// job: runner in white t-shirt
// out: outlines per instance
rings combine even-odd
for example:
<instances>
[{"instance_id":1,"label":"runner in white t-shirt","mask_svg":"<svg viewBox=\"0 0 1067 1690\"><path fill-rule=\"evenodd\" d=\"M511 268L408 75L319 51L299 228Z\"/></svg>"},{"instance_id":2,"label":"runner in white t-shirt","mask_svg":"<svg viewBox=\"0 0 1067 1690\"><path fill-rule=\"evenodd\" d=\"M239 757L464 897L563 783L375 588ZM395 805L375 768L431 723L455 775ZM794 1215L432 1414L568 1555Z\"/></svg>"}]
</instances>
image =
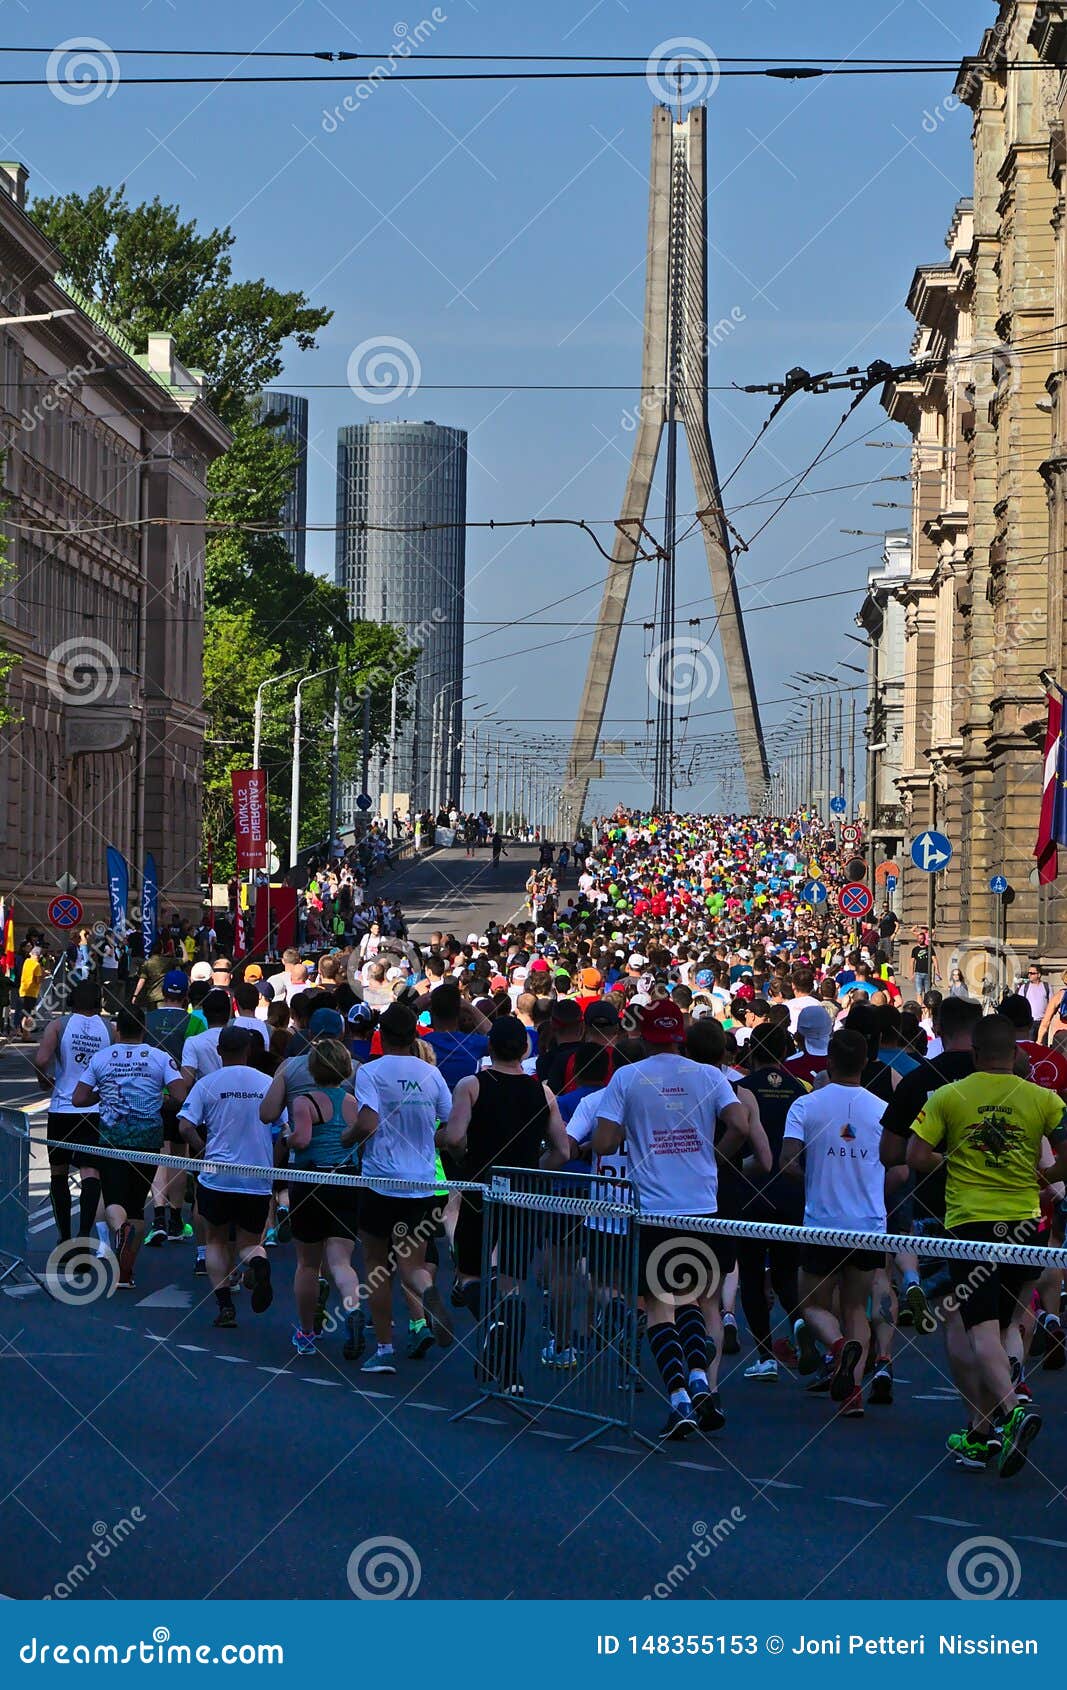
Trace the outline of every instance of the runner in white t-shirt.
<instances>
[{"instance_id":1,"label":"runner in white t-shirt","mask_svg":"<svg viewBox=\"0 0 1067 1690\"><path fill-rule=\"evenodd\" d=\"M123 1007L115 1016L117 1042L97 1052L86 1065L83 1079L76 1084L71 1102L77 1110L99 1108L100 1145L139 1152L160 1151L163 1136L162 1107L164 1092L181 1104L188 1089L173 1058L166 1051L144 1043L145 1031L142 1017L134 1010ZM145 1207L151 1188L154 1166L150 1161L102 1157L101 1186L107 1221L115 1230L119 1288L134 1288L133 1267L145 1227Z\"/></svg>"},{"instance_id":2,"label":"runner in white t-shirt","mask_svg":"<svg viewBox=\"0 0 1067 1690\"><path fill-rule=\"evenodd\" d=\"M406 1291L420 1301L440 1345L452 1343L452 1324L426 1263L426 1249L448 1197L438 1190L435 1132L439 1124L449 1119L453 1100L448 1086L436 1067L411 1054L417 1031L417 1017L409 1007L394 1002L382 1014L379 1025L383 1056L360 1067L355 1080L355 1097L361 1108L357 1125L342 1133L342 1145L363 1141L362 1174L371 1182L360 1199L359 1231L364 1253L371 1314L378 1350L364 1365L363 1372L396 1373L392 1335L392 1271L397 1267ZM412 1181L410 1189L389 1186L388 1180ZM393 1247L399 1235L403 1246Z\"/></svg>"},{"instance_id":3,"label":"runner in white t-shirt","mask_svg":"<svg viewBox=\"0 0 1067 1690\"><path fill-rule=\"evenodd\" d=\"M652 1215L715 1215L717 1194L716 1131L720 1120L726 1132L723 1147L732 1154L749 1138L748 1117L720 1069L694 1062L679 1054L686 1032L683 1014L669 999L659 999L641 1009L640 1033L650 1056L615 1073L601 1099L592 1149L599 1156L608 1156L626 1142L630 1177L642 1210ZM649 1343L671 1402L662 1438L686 1438L693 1430L719 1430L726 1422L707 1375L708 1322L717 1320L715 1304L721 1277L715 1238L677 1224L642 1224L640 1234L640 1285L645 1298Z\"/></svg>"},{"instance_id":4,"label":"runner in white t-shirt","mask_svg":"<svg viewBox=\"0 0 1067 1690\"><path fill-rule=\"evenodd\" d=\"M231 1026L221 1029L216 1045L221 1066L195 1083L180 1110L180 1128L194 1155L204 1154L206 1164L197 1181L197 1210L205 1225L208 1274L219 1306L214 1325L228 1329L237 1325L230 1281L237 1263L248 1264L252 1272L251 1306L254 1313L263 1312L273 1300L269 1265L262 1243L273 1183L272 1171L259 1175L232 1173L229 1167L242 1164L272 1170L274 1165L272 1128L260 1120L260 1106L271 1084L270 1077L248 1066L255 1035L245 1027Z\"/></svg>"},{"instance_id":5,"label":"runner in white t-shirt","mask_svg":"<svg viewBox=\"0 0 1067 1690\"><path fill-rule=\"evenodd\" d=\"M71 1012L48 1023L34 1056L34 1065L43 1088L50 1093L47 1134L50 1141L93 1146L99 1142L97 1116L75 1109L72 1101L74 1090L94 1055L111 1045L111 1030L99 1013L103 994L95 982L78 982L71 994ZM79 1237L91 1238L100 1198L99 1166L82 1152L50 1148L48 1152L51 1202L60 1243L72 1238L72 1207L69 1171L72 1163L78 1167L80 1178Z\"/></svg>"},{"instance_id":6,"label":"runner in white t-shirt","mask_svg":"<svg viewBox=\"0 0 1067 1690\"><path fill-rule=\"evenodd\" d=\"M842 1030L831 1037L828 1053L828 1083L794 1102L786 1118L780 1168L804 1178L806 1226L884 1233L886 1224L885 1171L879 1158L884 1101L862 1087L861 1077L868 1060L867 1041L858 1033ZM866 1310L874 1272L885 1263L884 1252L804 1245L801 1250L800 1299L804 1319L796 1323L795 1337L803 1371L810 1371L811 1332L825 1351L830 1369L830 1396L845 1417L863 1416L862 1379L871 1334ZM835 1292L839 1300L839 1316L834 1311Z\"/></svg>"},{"instance_id":7,"label":"runner in white t-shirt","mask_svg":"<svg viewBox=\"0 0 1067 1690\"><path fill-rule=\"evenodd\" d=\"M218 1041L221 1030L230 1020L232 1009L229 993L216 987L206 995L199 1007L207 1023L207 1029L186 1038L182 1046L181 1059L182 1078L190 1085L221 1067L221 1059L218 1053Z\"/></svg>"}]
</instances>

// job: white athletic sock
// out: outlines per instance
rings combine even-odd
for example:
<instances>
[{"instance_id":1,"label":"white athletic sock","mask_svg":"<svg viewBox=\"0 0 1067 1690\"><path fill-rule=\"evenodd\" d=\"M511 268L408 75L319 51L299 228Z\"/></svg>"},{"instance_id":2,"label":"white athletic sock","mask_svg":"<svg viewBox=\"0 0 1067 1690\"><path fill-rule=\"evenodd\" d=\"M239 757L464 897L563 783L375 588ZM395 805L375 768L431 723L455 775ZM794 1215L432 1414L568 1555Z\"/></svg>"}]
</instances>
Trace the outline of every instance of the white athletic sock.
<instances>
[{"instance_id":1,"label":"white athletic sock","mask_svg":"<svg viewBox=\"0 0 1067 1690\"><path fill-rule=\"evenodd\" d=\"M671 1407L675 1409L690 1405L690 1398L688 1392L680 1389L672 1392L670 1398Z\"/></svg>"},{"instance_id":2,"label":"white athletic sock","mask_svg":"<svg viewBox=\"0 0 1067 1690\"><path fill-rule=\"evenodd\" d=\"M380 1356L392 1355L394 1352L394 1347L392 1343L384 1344L379 1343L377 1347L377 1354Z\"/></svg>"},{"instance_id":3,"label":"white athletic sock","mask_svg":"<svg viewBox=\"0 0 1067 1690\"><path fill-rule=\"evenodd\" d=\"M690 1390L708 1391L709 1387L709 1380L706 1372L702 1370L693 1370L689 1372L688 1381Z\"/></svg>"}]
</instances>

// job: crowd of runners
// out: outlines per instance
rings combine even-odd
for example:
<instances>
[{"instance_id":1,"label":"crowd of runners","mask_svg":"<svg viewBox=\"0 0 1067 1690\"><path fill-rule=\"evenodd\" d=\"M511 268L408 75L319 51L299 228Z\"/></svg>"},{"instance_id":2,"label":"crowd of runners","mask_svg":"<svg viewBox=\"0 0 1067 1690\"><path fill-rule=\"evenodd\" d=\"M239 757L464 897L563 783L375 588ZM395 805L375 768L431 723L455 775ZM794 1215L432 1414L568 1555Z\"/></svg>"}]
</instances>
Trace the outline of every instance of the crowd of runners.
<instances>
[{"instance_id":1,"label":"crowd of runners","mask_svg":"<svg viewBox=\"0 0 1067 1690\"><path fill-rule=\"evenodd\" d=\"M565 845L541 844L522 913L461 936L439 931L421 948L374 922L358 940L310 958L293 949L277 965L169 961L142 1002L113 1004L88 980L44 1031L34 1060L50 1096L51 1194L67 1272L90 1274L95 1254L115 1251L119 1287L134 1285L139 1250L186 1240L218 1328L234 1327L242 1295L259 1314L281 1293L292 1299L294 1349L312 1355L337 1321L345 1359L384 1375L462 1337L485 1380L522 1392L508 1325L523 1279L538 1275L551 1313L538 1364L577 1374L604 1336L604 1306L632 1296L611 1330L640 1332L640 1357L665 1398L664 1440L721 1433L728 1420L720 1379L727 1364L732 1402L794 1373L844 1421L892 1405L894 1352L903 1343L939 1344L960 1402L947 1447L960 1466L1016 1474L1041 1426L1032 1379L1065 1367L1061 1272L983 1261L982 1242L1063 1244L1066 1161L1067 991L1051 990L1036 967L994 1006L973 998L924 930L905 933L889 909L853 927L801 895L811 877L846 878L835 831L812 818L650 817L621 811ZM594 1196L619 1179L639 1211L636 1288L592 1269L579 1227L564 1249L508 1260L483 1250L486 1219L479 1191L448 1191L449 1179L483 1185L503 1166ZM685 1221L712 1217L871 1234L867 1248L712 1234ZM924 1259L923 1238L946 1235L976 1242L972 1260ZM898 1255L877 1246L886 1232L915 1241ZM292 1244L292 1289L280 1293L280 1263ZM196 1177L155 1157L198 1158ZM361 1177L360 1187L330 1183L334 1174Z\"/></svg>"}]
</instances>

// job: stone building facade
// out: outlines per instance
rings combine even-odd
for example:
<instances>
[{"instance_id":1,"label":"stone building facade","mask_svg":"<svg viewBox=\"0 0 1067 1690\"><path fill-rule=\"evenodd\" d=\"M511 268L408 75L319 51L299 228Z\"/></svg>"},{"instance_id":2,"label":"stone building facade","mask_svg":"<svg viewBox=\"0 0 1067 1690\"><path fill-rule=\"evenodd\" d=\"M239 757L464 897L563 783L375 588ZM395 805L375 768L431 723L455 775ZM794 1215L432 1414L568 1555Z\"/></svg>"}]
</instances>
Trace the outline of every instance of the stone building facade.
<instances>
[{"instance_id":1,"label":"stone building facade","mask_svg":"<svg viewBox=\"0 0 1067 1690\"><path fill-rule=\"evenodd\" d=\"M948 872L931 878L909 867L904 884L904 918L923 923L931 912L942 940L978 946L998 934L1001 908L989 888L992 877L1003 873L1013 889L1007 937L1016 958L1067 953L1067 926L1032 880L1042 775L1046 666L1063 675L1062 592L1064 553L1049 530L1058 479L1050 415L1063 356L1056 346L1067 314L1057 302L1059 208L1050 163L1059 73L1043 63L1039 29L1047 9L1029 0L1004 0L976 55L963 63L955 91L972 112L974 193L956 208L947 239L948 262L917 269L907 303L918 324L911 354L922 367L912 379L889 385L882 398L890 415L909 426L913 439L913 571L901 593L907 616L904 766L899 783L912 837L931 825L948 835L956 850Z\"/></svg>"},{"instance_id":2,"label":"stone building facade","mask_svg":"<svg viewBox=\"0 0 1067 1690\"><path fill-rule=\"evenodd\" d=\"M73 874L89 918L106 915L105 846L114 844L130 861L135 891L146 852L155 855L162 907L192 912L200 904L201 848L203 533L207 466L228 444L229 435L203 399L203 377L179 363L169 335L151 335L146 349L136 348L60 276L61 258L24 212L26 169L9 163L0 167L0 318L46 318L0 325L0 448L3 452L3 526L8 548L0 598L0 642L16 659L5 689L9 722L0 731L0 890L14 898L18 926L42 921L60 875Z\"/></svg>"}]
</instances>

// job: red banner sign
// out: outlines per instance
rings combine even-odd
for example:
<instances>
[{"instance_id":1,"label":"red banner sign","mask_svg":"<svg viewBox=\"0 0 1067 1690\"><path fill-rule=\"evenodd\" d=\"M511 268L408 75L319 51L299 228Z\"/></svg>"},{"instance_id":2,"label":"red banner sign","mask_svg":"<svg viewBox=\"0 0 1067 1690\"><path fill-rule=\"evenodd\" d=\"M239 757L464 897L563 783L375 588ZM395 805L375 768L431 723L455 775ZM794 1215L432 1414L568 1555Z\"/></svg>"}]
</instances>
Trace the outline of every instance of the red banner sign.
<instances>
[{"instance_id":1,"label":"red banner sign","mask_svg":"<svg viewBox=\"0 0 1067 1690\"><path fill-rule=\"evenodd\" d=\"M267 867L267 817L266 780L264 770L253 770L232 771L231 775L236 846L236 866L238 871Z\"/></svg>"}]
</instances>

